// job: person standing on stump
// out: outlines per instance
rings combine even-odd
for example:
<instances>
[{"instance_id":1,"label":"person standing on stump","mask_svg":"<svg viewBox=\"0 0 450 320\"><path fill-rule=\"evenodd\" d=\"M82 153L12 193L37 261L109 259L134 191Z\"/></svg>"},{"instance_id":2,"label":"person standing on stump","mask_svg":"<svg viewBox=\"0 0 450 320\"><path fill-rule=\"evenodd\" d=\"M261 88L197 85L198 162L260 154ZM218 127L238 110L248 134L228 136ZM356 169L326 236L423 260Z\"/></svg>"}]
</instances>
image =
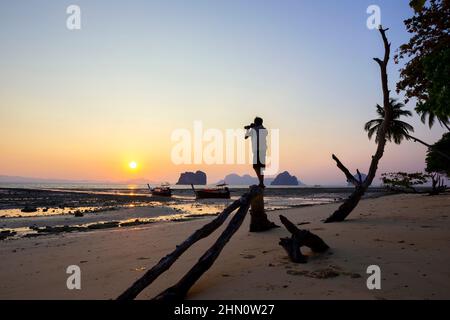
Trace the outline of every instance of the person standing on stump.
<instances>
[{"instance_id":1,"label":"person standing on stump","mask_svg":"<svg viewBox=\"0 0 450 320\"><path fill-rule=\"evenodd\" d=\"M247 131L245 135L245 139L251 137L253 156L253 167L258 177L259 183L259 188L264 189L264 172L266 165L266 157L267 145L266 141L268 133L266 129L263 125L263 119L259 117L255 117L253 123L244 127ZM261 190L262 192L252 200L250 213L251 217L250 228L250 232L261 232L269 230L273 228L279 228L276 224L268 220L268 218L264 208L264 191Z\"/></svg>"},{"instance_id":2,"label":"person standing on stump","mask_svg":"<svg viewBox=\"0 0 450 320\"><path fill-rule=\"evenodd\" d=\"M259 117L256 117L253 123L249 125L244 127L247 131L245 135L245 139L251 138L252 143L253 159L253 167L255 171L259 181L259 187L265 188L264 181L264 172L266 160L267 143L266 140L268 134L266 129L263 125L263 119Z\"/></svg>"}]
</instances>

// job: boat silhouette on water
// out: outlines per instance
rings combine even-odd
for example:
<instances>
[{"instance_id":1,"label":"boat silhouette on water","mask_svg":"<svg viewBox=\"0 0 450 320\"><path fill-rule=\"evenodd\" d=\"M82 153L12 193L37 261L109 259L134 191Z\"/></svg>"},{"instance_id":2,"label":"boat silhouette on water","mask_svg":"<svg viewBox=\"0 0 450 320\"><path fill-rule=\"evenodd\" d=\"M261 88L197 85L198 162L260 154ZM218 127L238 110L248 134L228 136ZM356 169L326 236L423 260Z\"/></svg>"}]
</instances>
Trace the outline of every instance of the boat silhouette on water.
<instances>
[{"instance_id":1,"label":"boat silhouette on water","mask_svg":"<svg viewBox=\"0 0 450 320\"><path fill-rule=\"evenodd\" d=\"M152 189L148 183L147 185L153 197L154 196L171 197L172 195L172 191L169 185L165 185L165 184L158 187L153 188Z\"/></svg>"},{"instance_id":2,"label":"boat silhouette on water","mask_svg":"<svg viewBox=\"0 0 450 320\"><path fill-rule=\"evenodd\" d=\"M214 188L195 189L193 184L191 184L191 186L196 196L196 199L229 199L230 197L230 191L226 184L222 184L218 185Z\"/></svg>"}]
</instances>

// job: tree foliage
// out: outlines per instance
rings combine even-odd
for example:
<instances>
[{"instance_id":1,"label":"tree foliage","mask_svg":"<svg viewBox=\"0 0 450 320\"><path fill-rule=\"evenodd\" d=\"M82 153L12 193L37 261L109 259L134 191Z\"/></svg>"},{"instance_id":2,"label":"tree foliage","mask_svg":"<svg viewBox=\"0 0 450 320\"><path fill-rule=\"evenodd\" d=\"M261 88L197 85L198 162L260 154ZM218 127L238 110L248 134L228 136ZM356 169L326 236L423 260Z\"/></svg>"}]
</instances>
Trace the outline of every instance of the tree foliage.
<instances>
[{"instance_id":1,"label":"tree foliage","mask_svg":"<svg viewBox=\"0 0 450 320\"><path fill-rule=\"evenodd\" d=\"M439 50L439 51L424 58L423 63L425 75L429 82L428 91L428 99L418 102L416 110L420 113L425 114L425 112L432 113L442 122L447 123L446 119L450 116L450 48ZM448 18L450 21L450 16Z\"/></svg>"},{"instance_id":2,"label":"tree foliage","mask_svg":"<svg viewBox=\"0 0 450 320\"><path fill-rule=\"evenodd\" d=\"M411 190L416 193L414 186L418 185L422 185L426 183L430 177L430 175L419 172L414 173L398 172L393 173L382 173L382 183L391 189L404 191Z\"/></svg>"},{"instance_id":3,"label":"tree foliage","mask_svg":"<svg viewBox=\"0 0 450 320\"><path fill-rule=\"evenodd\" d=\"M450 161L446 158L441 155L438 151L440 151L447 154L450 150L450 132L444 134L442 138L437 142L428 150L426 158L426 166L427 164L426 171L429 172L434 172L444 174L448 177L450 177Z\"/></svg>"},{"instance_id":4,"label":"tree foliage","mask_svg":"<svg viewBox=\"0 0 450 320\"><path fill-rule=\"evenodd\" d=\"M431 117L428 125L433 125L435 117L445 125L449 125L450 106L448 102L450 78L448 73L450 62L450 0L431 0L426 4L421 0L413 1L409 4L416 10L413 17L404 21L407 31L413 35L408 43L402 45L394 59L397 63L403 59L407 60L406 64L400 71L400 80L397 84L397 92L405 91L406 102L413 98L417 98L417 112L421 115L424 122L427 116Z\"/></svg>"},{"instance_id":5,"label":"tree foliage","mask_svg":"<svg viewBox=\"0 0 450 320\"><path fill-rule=\"evenodd\" d=\"M426 0L411 0L410 2L410 6L416 11L418 11L422 10L425 4Z\"/></svg>"}]
</instances>

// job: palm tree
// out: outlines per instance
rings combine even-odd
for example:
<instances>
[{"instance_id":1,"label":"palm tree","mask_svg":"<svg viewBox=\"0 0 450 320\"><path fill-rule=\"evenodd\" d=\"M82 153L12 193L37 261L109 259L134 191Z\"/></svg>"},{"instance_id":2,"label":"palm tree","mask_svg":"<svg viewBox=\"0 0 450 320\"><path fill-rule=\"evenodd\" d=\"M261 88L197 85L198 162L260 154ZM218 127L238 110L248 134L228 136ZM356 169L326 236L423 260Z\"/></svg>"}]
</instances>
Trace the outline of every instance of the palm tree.
<instances>
[{"instance_id":1,"label":"palm tree","mask_svg":"<svg viewBox=\"0 0 450 320\"><path fill-rule=\"evenodd\" d=\"M389 127L386 133L386 139L389 141L393 141L397 144L399 144L404 140L413 140L414 142L418 142L430 149L431 145L409 134L410 132L414 132L414 128L409 124L398 119L403 116L408 117L413 115L409 110L402 110L406 106L402 103L391 97L390 102L392 109L392 113L393 117ZM374 134L376 135L375 142L378 144L379 135L377 134L380 129L384 119L384 109L380 105L376 105L377 112L380 118L371 120L366 123L364 127L365 131L367 131L370 140ZM440 155L450 160L450 156L449 155L438 150L435 151L440 154ZM430 112L430 117L435 115Z\"/></svg>"},{"instance_id":2,"label":"palm tree","mask_svg":"<svg viewBox=\"0 0 450 320\"><path fill-rule=\"evenodd\" d=\"M404 139L409 140L413 138L409 134L409 132L414 132L414 128L409 124L398 119L403 116L407 117L412 116L411 111L402 109L406 106L403 103L399 102L395 99L391 98L390 102L392 109L392 120L388 129L387 128L386 137L387 141L392 141L397 144L400 144ZM377 113L381 118L371 120L366 123L364 127L365 131L367 131L370 140L375 133L375 141L378 145L378 142L379 137L378 132L380 129L384 120L384 108L377 104L376 109Z\"/></svg>"}]
</instances>

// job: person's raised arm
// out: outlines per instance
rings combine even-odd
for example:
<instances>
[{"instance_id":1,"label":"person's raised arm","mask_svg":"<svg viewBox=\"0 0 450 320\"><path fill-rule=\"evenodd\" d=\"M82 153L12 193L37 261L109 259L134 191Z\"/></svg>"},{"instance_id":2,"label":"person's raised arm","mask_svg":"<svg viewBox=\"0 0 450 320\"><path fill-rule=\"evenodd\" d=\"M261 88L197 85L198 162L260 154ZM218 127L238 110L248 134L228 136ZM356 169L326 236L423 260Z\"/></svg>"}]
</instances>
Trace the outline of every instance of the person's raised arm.
<instances>
[{"instance_id":1,"label":"person's raised arm","mask_svg":"<svg viewBox=\"0 0 450 320\"><path fill-rule=\"evenodd\" d=\"M248 128L245 134L245 139L248 139L252 134L252 128Z\"/></svg>"}]
</instances>

